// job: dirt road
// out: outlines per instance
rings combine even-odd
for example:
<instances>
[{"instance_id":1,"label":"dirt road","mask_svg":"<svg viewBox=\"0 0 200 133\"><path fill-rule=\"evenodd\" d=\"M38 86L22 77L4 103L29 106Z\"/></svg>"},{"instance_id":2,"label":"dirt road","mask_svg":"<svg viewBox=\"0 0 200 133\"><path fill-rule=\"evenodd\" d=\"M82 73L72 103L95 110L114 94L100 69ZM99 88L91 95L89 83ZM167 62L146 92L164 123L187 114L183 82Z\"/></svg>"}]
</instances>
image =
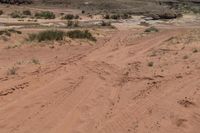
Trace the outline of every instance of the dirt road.
<instances>
[{"instance_id":1,"label":"dirt road","mask_svg":"<svg viewBox=\"0 0 200 133\"><path fill-rule=\"evenodd\" d=\"M0 56L0 113L0 133L199 133L200 127L200 69L199 52L200 48L199 29L176 28L165 28L156 33L143 33L143 29L126 29L106 33L107 39L99 41L96 45L83 45L61 46L52 49L45 47L23 47L9 50L5 49L1 49ZM17 69L17 74L13 76L8 76L6 71L14 65ZM38 58L40 62L34 65L30 61ZM195 53L194 49L198 50Z\"/></svg>"}]
</instances>

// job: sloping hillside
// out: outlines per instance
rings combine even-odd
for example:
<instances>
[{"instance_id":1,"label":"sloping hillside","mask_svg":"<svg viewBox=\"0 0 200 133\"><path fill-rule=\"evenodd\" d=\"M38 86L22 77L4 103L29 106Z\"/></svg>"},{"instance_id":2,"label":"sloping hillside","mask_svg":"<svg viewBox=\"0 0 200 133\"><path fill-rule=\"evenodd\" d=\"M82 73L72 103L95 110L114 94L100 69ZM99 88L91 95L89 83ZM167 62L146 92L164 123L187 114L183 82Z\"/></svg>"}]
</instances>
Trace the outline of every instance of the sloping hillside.
<instances>
[{"instance_id":1,"label":"sloping hillside","mask_svg":"<svg viewBox=\"0 0 200 133\"><path fill-rule=\"evenodd\" d=\"M84 10L89 10L95 12L103 11L120 12L128 12L137 14L153 12L163 12L163 10L167 10L171 9L178 10L181 6L181 8L184 7L190 8L197 7L199 11L200 4L200 0L58 0L60 1L54 0L47 0L39 1L35 0L39 3L41 3L49 5L55 5L71 7L78 8Z\"/></svg>"},{"instance_id":2,"label":"sloping hillside","mask_svg":"<svg viewBox=\"0 0 200 133\"><path fill-rule=\"evenodd\" d=\"M58 6L76 8L84 10L91 11L94 13L98 13L99 11L104 12L125 12L137 14L151 13L154 12L162 12L168 10L172 10L170 9L177 10L182 9L187 10L191 10L195 12L200 12L200 0L0 0L0 3L15 4L27 4L34 3L37 5L54 6Z\"/></svg>"}]
</instances>

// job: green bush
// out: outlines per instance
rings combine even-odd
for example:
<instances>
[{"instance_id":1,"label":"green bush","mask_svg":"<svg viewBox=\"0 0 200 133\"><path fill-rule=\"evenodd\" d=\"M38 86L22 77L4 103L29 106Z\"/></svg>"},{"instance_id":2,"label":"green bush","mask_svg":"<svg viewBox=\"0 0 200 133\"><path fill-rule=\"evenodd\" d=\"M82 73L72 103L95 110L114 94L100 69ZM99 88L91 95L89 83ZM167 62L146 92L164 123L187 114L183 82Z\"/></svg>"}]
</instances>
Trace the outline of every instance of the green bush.
<instances>
[{"instance_id":1,"label":"green bush","mask_svg":"<svg viewBox=\"0 0 200 133\"><path fill-rule=\"evenodd\" d=\"M67 32L67 36L73 39L77 39L75 38L80 39L87 39L92 41L96 41L96 38L94 37L93 36L88 30L82 31L78 30L75 30Z\"/></svg>"},{"instance_id":2,"label":"green bush","mask_svg":"<svg viewBox=\"0 0 200 133\"><path fill-rule=\"evenodd\" d=\"M64 37L67 36L70 38L77 39L87 39L92 41L96 41L96 38L92 36L92 34L87 30L83 31L77 30L69 31L66 33L62 31L54 30L46 30L48 31L43 31L36 34L29 34L28 38L25 40L30 41L36 41L40 42L45 41L52 41L56 40L54 41L64 40Z\"/></svg>"},{"instance_id":3,"label":"green bush","mask_svg":"<svg viewBox=\"0 0 200 133\"><path fill-rule=\"evenodd\" d=\"M34 14L36 15L34 16L39 19L55 19L55 17L56 17L54 13L49 11L43 11L39 13Z\"/></svg>"},{"instance_id":4,"label":"green bush","mask_svg":"<svg viewBox=\"0 0 200 133\"><path fill-rule=\"evenodd\" d=\"M48 31L44 31L37 33L39 34L30 34L27 40L30 41L35 41L35 40L39 42L46 41L50 41L57 40L55 41L62 40L63 40L65 35L66 34L62 31L54 30L46 30Z\"/></svg>"}]
</instances>

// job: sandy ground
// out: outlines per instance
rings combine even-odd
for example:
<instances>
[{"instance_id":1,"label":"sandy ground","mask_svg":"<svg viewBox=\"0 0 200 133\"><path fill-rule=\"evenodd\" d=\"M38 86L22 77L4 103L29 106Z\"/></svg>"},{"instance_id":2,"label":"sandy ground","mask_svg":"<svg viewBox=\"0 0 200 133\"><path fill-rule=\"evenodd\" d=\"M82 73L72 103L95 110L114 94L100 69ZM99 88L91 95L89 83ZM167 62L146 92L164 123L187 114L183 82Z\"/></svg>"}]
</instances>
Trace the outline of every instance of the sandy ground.
<instances>
[{"instance_id":1,"label":"sandy ground","mask_svg":"<svg viewBox=\"0 0 200 133\"><path fill-rule=\"evenodd\" d=\"M200 33L200 28L198 24L193 24L189 23L181 26L159 25L159 32L155 33L144 33L145 28L123 25L118 23L118 29L103 29L95 32L99 32L97 44L92 44L87 41L71 40L64 42L45 42L44 45L33 45L24 43L20 47L7 47L22 43L24 35L15 35L8 41L0 40L0 133L199 133L200 129ZM8 74L14 69L15 75ZM22 32L26 32L27 28Z\"/></svg>"}]
</instances>

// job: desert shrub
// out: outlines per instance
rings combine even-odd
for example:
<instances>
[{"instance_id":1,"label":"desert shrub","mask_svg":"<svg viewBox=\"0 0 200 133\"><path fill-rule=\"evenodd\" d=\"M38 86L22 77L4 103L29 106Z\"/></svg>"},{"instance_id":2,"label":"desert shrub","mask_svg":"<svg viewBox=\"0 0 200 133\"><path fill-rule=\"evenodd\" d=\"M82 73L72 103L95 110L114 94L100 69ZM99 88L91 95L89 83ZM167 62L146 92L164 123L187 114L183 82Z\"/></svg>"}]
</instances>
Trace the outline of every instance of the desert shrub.
<instances>
[{"instance_id":1,"label":"desert shrub","mask_svg":"<svg viewBox=\"0 0 200 133\"><path fill-rule=\"evenodd\" d=\"M93 36L88 30L83 31L79 30L75 30L67 32L67 36L73 39L77 38L78 39L87 39L92 41L96 41L96 38L94 37Z\"/></svg>"},{"instance_id":2,"label":"desert shrub","mask_svg":"<svg viewBox=\"0 0 200 133\"><path fill-rule=\"evenodd\" d=\"M77 15L74 16L73 14L68 14L64 16L63 19L70 20L75 19L79 19L79 16Z\"/></svg>"},{"instance_id":3,"label":"desert shrub","mask_svg":"<svg viewBox=\"0 0 200 133\"><path fill-rule=\"evenodd\" d=\"M110 19L110 15L106 14L106 15L102 17L105 19Z\"/></svg>"},{"instance_id":4,"label":"desert shrub","mask_svg":"<svg viewBox=\"0 0 200 133\"><path fill-rule=\"evenodd\" d=\"M13 67L9 69L8 68L7 75L16 75L17 73L17 68L15 67Z\"/></svg>"},{"instance_id":5,"label":"desert shrub","mask_svg":"<svg viewBox=\"0 0 200 133\"><path fill-rule=\"evenodd\" d=\"M184 13L192 12L192 13L196 14L200 14L200 10L199 6L194 6L189 4L183 3L185 4L179 4L177 8L179 10Z\"/></svg>"},{"instance_id":6,"label":"desert shrub","mask_svg":"<svg viewBox=\"0 0 200 133\"><path fill-rule=\"evenodd\" d=\"M83 10L80 12L83 14L85 14L85 11Z\"/></svg>"},{"instance_id":7,"label":"desert shrub","mask_svg":"<svg viewBox=\"0 0 200 133\"><path fill-rule=\"evenodd\" d=\"M0 36L4 35L7 36L11 36L11 33L7 30L1 30L0 32Z\"/></svg>"},{"instance_id":8,"label":"desert shrub","mask_svg":"<svg viewBox=\"0 0 200 133\"><path fill-rule=\"evenodd\" d=\"M40 64L40 61L38 59L34 59L34 58L30 61L34 64Z\"/></svg>"},{"instance_id":9,"label":"desert shrub","mask_svg":"<svg viewBox=\"0 0 200 133\"><path fill-rule=\"evenodd\" d=\"M29 34L27 39L25 40L29 41L32 41L37 40L37 34Z\"/></svg>"},{"instance_id":10,"label":"desert shrub","mask_svg":"<svg viewBox=\"0 0 200 133\"><path fill-rule=\"evenodd\" d=\"M8 29L7 31L11 33L23 34L22 33L22 32L14 29Z\"/></svg>"},{"instance_id":11,"label":"desert shrub","mask_svg":"<svg viewBox=\"0 0 200 133\"><path fill-rule=\"evenodd\" d=\"M31 16L31 11L27 10L22 11L24 12L15 11L10 14L11 17L14 18L24 18L28 16Z\"/></svg>"},{"instance_id":12,"label":"desert shrub","mask_svg":"<svg viewBox=\"0 0 200 133\"><path fill-rule=\"evenodd\" d=\"M146 22L140 22L140 25L143 26L149 26L150 24Z\"/></svg>"},{"instance_id":13,"label":"desert shrub","mask_svg":"<svg viewBox=\"0 0 200 133\"><path fill-rule=\"evenodd\" d=\"M35 40L39 42L46 41L50 41L57 40L55 41L62 40L63 40L65 35L66 34L62 31L54 30L46 30L48 31L44 31L37 33L39 34L31 34L29 35L27 40L30 41L35 41Z\"/></svg>"},{"instance_id":14,"label":"desert shrub","mask_svg":"<svg viewBox=\"0 0 200 133\"><path fill-rule=\"evenodd\" d=\"M159 30L158 29L154 27L149 27L151 28L148 28L144 31L147 32L158 32Z\"/></svg>"},{"instance_id":15,"label":"desert shrub","mask_svg":"<svg viewBox=\"0 0 200 133\"><path fill-rule=\"evenodd\" d=\"M111 23L109 22L102 21L101 26L111 26Z\"/></svg>"},{"instance_id":16,"label":"desert shrub","mask_svg":"<svg viewBox=\"0 0 200 133\"><path fill-rule=\"evenodd\" d=\"M70 19L67 23L67 27L69 28L78 27L79 26L79 22L77 21L72 21Z\"/></svg>"},{"instance_id":17,"label":"desert shrub","mask_svg":"<svg viewBox=\"0 0 200 133\"><path fill-rule=\"evenodd\" d=\"M70 38L77 39L87 39L92 41L96 41L96 38L92 36L92 34L87 30L83 31L77 30L69 31L66 33L62 31L54 30L46 30L48 31L44 31L37 33L39 34L29 34L28 38L25 40L30 41L36 41L40 42L45 41L52 41L57 40L55 41L64 40L64 37L67 36Z\"/></svg>"},{"instance_id":18,"label":"desert shrub","mask_svg":"<svg viewBox=\"0 0 200 133\"><path fill-rule=\"evenodd\" d=\"M160 12L160 13L149 14L148 16L153 18L153 20L166 19L173 19L177 18L182 17L182 14L178 12L169 10L169 11Z\"/></svg>"},{"instance_id":19,"label":"desert shrub","mask_svg":"<svg viewBox=\"0 0 200 133\"><path fill-rule=\"evenodd\" d=\"M36 18L41 19L55 19L55 17L56 17L54 13L49 11L41 11L43 12L36 13L35 16Z\"/></svg>"},{"instance_id":20,"label":"desert shrub","mask_svg":"<svg viewBox=\"0 0 200 133\"><path fill-rule=\"evenodd\" d=\"M14 29L8 29L6 30L0 30L0 36L2 36L2 35L10 37L11 35L11 33L23 34L22 33L21 31L18 31Z\"/></svg>"},{"instance_id":21,"label":"desert shrub","mask_svg":"<svg viewBox=\"0 0 200 133\"><path fill-rule=\"evenodd\" d=\"M0 9L0 15L4 14L3 13L2 9L1 11Z\"/></svg>"},{"instance_id":22,"label":"desert shrub","mask_svg":"<svg viewBox=\"0 0 200 133\"><path fill-rule=\"evenodd\" d=\"M73 21L69 20L67 23L67 27L73 27Z\"/></svg>"},{"instance_id":23,"label":"desert shrub","mask_svg":"<svg viewBox=\"0 0 200 133\"><path fill-rule=\"evenodd\" d=\"M79 15L75 15L74 19L79 19L80 18Z\"/></svg>"},{"instance_id":24,"label":"desert shrub","mask_svg":"<svg viewBox=\"0 0 200 133\"><path fill-rule=\"evenodd\" d=\"M110 16L111 19L116 19L114 20L120 19L120 15L118 13L117 15L115 14Z\"/></svg>"},{"instance_id":25,"label":"desert shrub","mask_svg":"<svg viewBox=\"0 0 200 133\"><path fill-rule=\"evenodd\" d=\"M60 13L61 16L65 15L63 14L65 13Z\"/></svg>"},{"instance_id":26,"label":"desert shrub","mask_svg":"<svg viewBox=\"0 0 200 133\"><path fill-rule=\"evenodd\" d=\"M125 12L122 16L121 14L121 19L130 19L131 17L132 16L126 13Z\"/></svg>"},{"instance_id":27,"label":"desert shrub","mask_svg":"<svg viewBox=\"0 0 200 133\"><path fill-rule=\"evenodd\" d=\"M154 20L159 20L160 18L161 17L157 14L151 14L147 16L150 17Z\"/></svg>"},{"instance_id":28,"label":"desert shrub","mask_svg":"<svg viewBox=\"0 0 200 133\"><path fill-rule=\"evenodd\" d=\"M88 13L88 17L90 18L93 18L93 15Z\"/></svg>"},{"instance_id":29,"label":"desert shrub","mask_svg":"<svg viewBox=\"0 0 200 133\"><path fill-rule=\"evenodd\" d=\"M166 12L159 14L159 17L162 19L174 19L182 16L182 14L174 12Z\"/></svg>"},{"instance_id":30,"label":"desert shrub","mask_svg":"<svg viewBox=\"0 0 200 133\"><path fill-rule=\"evenodd\" d=\"M194 50L193 48L193 53L197 53L198 51L199 50L195 48Z\"/></svg>"},{"instance_id":31,"label":"desert shrub","mask_svg":"<svg viewBox=\"0 0 200 133\"><path fill-rule=\"evenodd\" d=\"M104 16L102 17L105 19L116 19L114 20L123 19L130 19L131 17L132 16L126 13L123 14L113 14L111 15L107 14Z\"/></svg>"},{"instance_id":32,"label":"desert shrub","mask_svg":"<svg viewBox=\"0 0 200 133\"><path fill-rule=\"evenodd\" d=\"M195 14L200 14L200 7L199 9L197 8L192 8L191 11Z\"/></svg>"},{"instance_id":33,"label":"desert shrub","mask_svg":"<svg viewBox=\"0 0 200 133\"><path fill-rule=\"evenodd\" d=\"M23 13L23 15L30 16L32 15L31 11L29 10L24 10Z\"/></svg>"},{"instance_id":34,"label":"desert shrub","mask_svg":"<svg viewBox=\"0 0 200 133\"><path fill-rule=\"evenodd\" d=\"M71 20L74 19L74 15L72 14L68 14L64 16L63 19Z\"/></svg>"},{"instance_id":35,"label":"desert shrub","mask_svg":"<svg viewBox=\"0 0 200 133\"><path fill-rule=\"evenodd\" d=\"M9 15L13 18L24 18L24 17L20 12L16 11L13 12Z\"/></svg>"},{"instance_id":36,"label":"desert shrub","mask_svg":"<svg viewBox=\"0 0 200 133\"><path fill-rule=\"evenodd\" d=\"M183 56L183 59L188 59L189 57L190 56L187 55Z\"/></svg>"},{"instance_id":37,"label":"desert shrub","mask_svg":"<svg viewBox=\"0 0 200 133\"><path fill-rule=\"evenodd\" d=\"M149 67L153 67L154 63L153 62L149 62L148 65Z\"/></svg>"},{"instance_id":38,"label":"desert shrub","mask_svg":"<svg viewBox=\"0 0 200 133\"><path fill-rule=\"evenodd\" d=\"M78 21L74 21L74 27L79 27L79 22Z\"/></svg>"}]
</instances>

